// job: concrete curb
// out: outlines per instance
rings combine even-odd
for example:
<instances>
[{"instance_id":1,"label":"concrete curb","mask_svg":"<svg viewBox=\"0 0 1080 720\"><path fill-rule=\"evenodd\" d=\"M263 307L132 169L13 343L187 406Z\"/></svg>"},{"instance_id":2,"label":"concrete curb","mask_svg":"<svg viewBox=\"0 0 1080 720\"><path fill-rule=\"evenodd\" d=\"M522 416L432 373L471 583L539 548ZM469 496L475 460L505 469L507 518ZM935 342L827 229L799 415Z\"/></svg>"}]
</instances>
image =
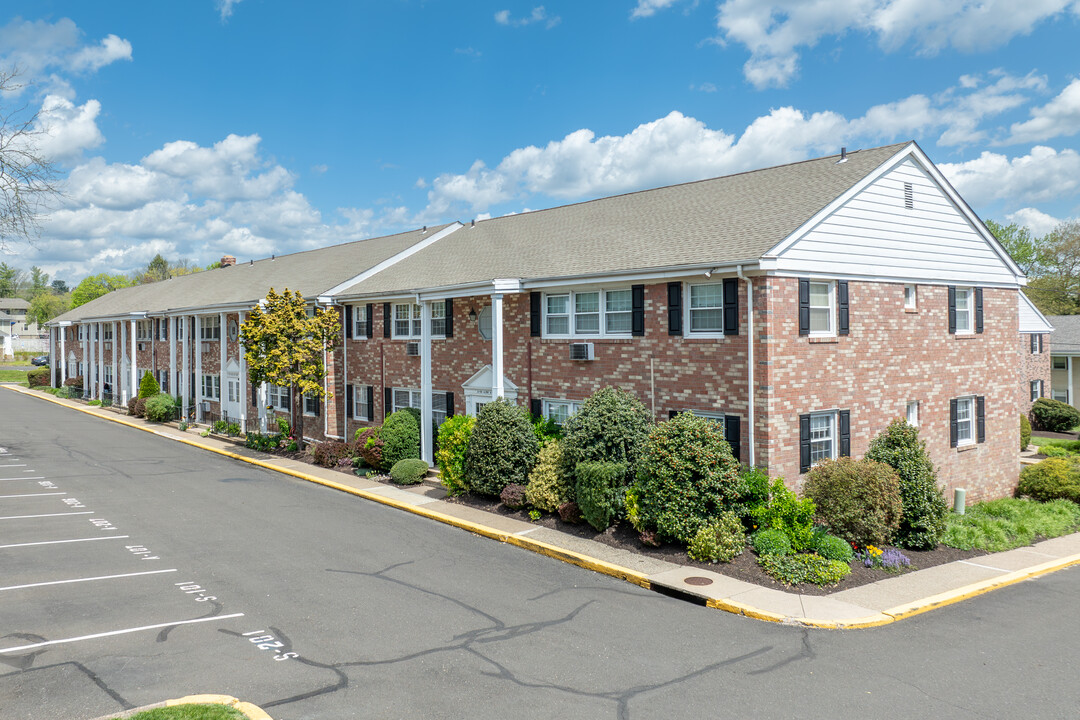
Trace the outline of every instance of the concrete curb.
<instances>
[{"instance_id":1,"label":"concrete curb","mask_svg":"<svg viewBox=\"0 0 1080 720\"><path fill-rule=\"evenodd\" d=\"M634 584L646 589L654 589L647 574L550 544L400 501L385 496L232 452L131 422L118 417L110 417L33 390L16 386L3 386L13 390L101 418L277 472L285 474L446 524L485 537L509 544L570 564ZM830 620L790 616L727 599L707 599L704 606L762 621L820 629L867 629L885 625L959 602L1004 587L1054 572L1080 563L1080 554L1075 554L930 596L865 616Z\"/></svg>"},{"instance_id":2,"label":"concrete curb","mask_svg":"<svg viewBox=\"0 0 1080 720\"><path fill-rule=\"evenodd\" d=\"M192 704L217 704L226 705L239 711L249 720L274 720L267 713L257 706L228 695L218 694L196 694L143 706L129 710L99 717L94 720L123 720L142 712L161 708Z\"/></svg>"}]
</instances>

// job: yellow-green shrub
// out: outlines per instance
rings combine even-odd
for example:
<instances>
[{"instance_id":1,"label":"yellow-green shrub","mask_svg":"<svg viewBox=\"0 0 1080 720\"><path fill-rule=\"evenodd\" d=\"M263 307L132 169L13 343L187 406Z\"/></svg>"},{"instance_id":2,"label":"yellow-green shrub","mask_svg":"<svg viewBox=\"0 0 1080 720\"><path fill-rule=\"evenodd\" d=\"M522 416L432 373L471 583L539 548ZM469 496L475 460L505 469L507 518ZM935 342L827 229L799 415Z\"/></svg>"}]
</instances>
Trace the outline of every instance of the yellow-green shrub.
<instances>
[{"instance_id":1,"label":"yellow-green shrub","mask_svg":"<svg viewBox=\"0 0 1080 720\"><path fill-rule=\"evenodd\" d=\"M465 415L456 415L446 419L439 429L437 449L435 459L440 471L441 480L449 495L461 495L468 490L465 480L464 467L465 457L471 434L476 423L476 417Z\"/></svg>"},{"instance_id":2,"label":"yellow-green shrub","mask_svg":"<svg viewBox=\"0 0 1080 720\"><path fill-rule=\"evenodd\" d=\"M565 463L563 444L558 440L550 440L540 448L537 463L530 474L526 490L526 501L533 507L546 512L556 512L561 505L575 499L573 484L573 477Z\"/></svg>"}]
</instances>

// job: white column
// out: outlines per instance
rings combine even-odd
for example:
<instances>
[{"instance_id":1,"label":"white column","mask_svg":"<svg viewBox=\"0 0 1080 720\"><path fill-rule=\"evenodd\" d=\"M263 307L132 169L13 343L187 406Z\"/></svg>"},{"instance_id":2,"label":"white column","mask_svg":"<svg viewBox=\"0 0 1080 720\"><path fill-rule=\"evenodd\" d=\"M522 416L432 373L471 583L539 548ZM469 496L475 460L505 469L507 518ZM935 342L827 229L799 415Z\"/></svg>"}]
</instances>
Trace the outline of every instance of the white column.
<instances>
[{"instance_id":1,"label":"white column","mask_svg":"<svg viewBox=\"0 0 1080 720\"><path fill-rule=\"evenodd\" d=\"M118 325L115 321L111 323L112 339L111 363L112 379L110 390L112 397L112 404L115 405L120 392L120 386L118 382L119 376L118 362L117 360L120 349L119 341L120 337L120 332L117 326Z\"/></svg>"},{"instance_id":2,"label":"white column","mask_svg":"<svg viewBox=\"0 0 1080 720\"><path fill-rule=\"evenodd\" d=\"M226 313L222 312L219 315L219 330L220 334L219 343L219 380L221 392L219 399L219 415L224 416L225 401L227 398L227 378L226 374L227 352L227 334Z\"/></svg>"},{"instance_id":3,"label":"white column","mask_svg":"<svg viewBox=\"0 0 1080 720\"><path fill-rule=\"evenodd\" d=\"M182 316L177 320L184 325L182 372L181 384L182 392L182 416L185 421L189 418L189 399L191 394L190 381L190 338L191 332L189 318L188 316Z\"/></svg>"},{"instance_id":4,"label":"white column","mask_svg":"<svg viewBox=\"0 0 1080 720\"><path fill-rule=\"evenodd\" d=\"M492 401L504 395L504 382L503 347L504 343L503 332L503 294L493 294L492 300Z\"/></svg>"},{"instance_id":5,"label":"white column","mask_svg":"<svg viewBox=\"0 0 1080 720\"><path fill-rule=\"evenodd\" d=\"M257 403L259 423L259 432L265 434L269 433L269 419L268 421L269 411L267 408L268 402L268 388L267 383L260 383L257 391L258 395Z\"/></svg>"},{"instance_id":6,"label":"white column","mask_svg":"<svg viewBox=\"0 0 1080 720\"><path fill-rule=\"evenodd\" d=\"M202 375L201 359L202 351L201 330L199 326L199 317L194 314L193 319L194 332L193 330L194 340L195 362L195 389L196 417L196 422L203 422L201 405L202 395L201 391Z\"/></svg>"},{"instance_id":7,"label":"white column","mask_svg":"<svg viewBox=\"0 0 1080 720\"><path fill-rule=\"evenodd\" d=\"M97 390L96 399L103 399L104 393L104 323L98 322L96 331L97 365Z\"/></svg>"},{"instance_id":8,"label":"white column","mask_svg":"<svg viewBox=\"0 0 1080 720\"><path fill-rule=\"evenodd\" d=\"M241 433L247 433L247 408L258 401L253 397L250 402L246 398L251 384L247 376L247 372L246 353L240 341L239 330L247 320L247 312L240 312L238 315L238 352L240 372L240 417Z\"/></svg>"},{"instance_id":9,"label":"white column","mask_svg":"<svg viewBox=\"0 0 1080 720\"><path fill-rule=\"evenodd\" d=\"M80 343L81 357L81 367L83 378L83 394L85 397L87 383L89 379L87 376L88 354L88 349L89 339L86 332L90 327L85 324L80 324L80 328L83 332L83 339Z\"/></svg>"},{"instance_id":10,"label":"white column","mask_svg":"<svg viewBox=\"0 0 1080 720\"><path fill-rule=\"evenodd\" d=\"M131 348L130 355L130 387L131 395L128 397L137 397L139 389L139 382L137 364L137 357L136 353L137 345L136 319L130 321Z\"/></svg>"},{"instance_id":11,"label":"white column","mask_svg":"<svg viewBox=\"0 0 1080 720\"><path fill-rule=\"evenodd\" d=\"M67 378L66 357L66 341L67 327L59 327L58 329L60 340L60 376L59 381L61 387L64 382Z\"/></svg>"},{"instance_id":12,"label":"white column","mask_svg":"<svg viewBox=\"0 0 1080 720\"><path fill-rule=\"evenodd\" d=\"M1073 377L1073 358L1071 355L1066 357L1067 365L1067 377L1068 381L1067 385L1068 403L1074 407L1078 407L1073 391L1074 380Z\"/></svg>"},{"instance_id":13,"label":"white column","mask_svg":"<svg viewBox=\"0 0 1080 720\"><path fill-rule=\"evenodd\" d=\"M50 335L49 358L49 368L50 372L49 381L50 387L55 387L56 377L58 342L57 343L58 334L62 332L62 328L54 327L49 328Z\"/></svg>"},{"instance_id":14,"label":"white column","mask_svg":"<svg viewBox=\"0 0 1080 720\"><path fill-rule=\"evenodd\" d=\"M169 393L174 396L178 395L177 377L176 348L176 331L177 325L175 316L168 316L167 332L169 337Z\"/></svg>"},{"instance_id":15,"label":"white column","mask_svg":"<svg viewBox=\"0 0 1080 720\"><path fill-rule=\"evenodd\" d=\"M425 299L421 304L421 426L421 458L433 465L433 434L432 379L431 344L431 301Z\"/></svg>"},{"instance_id":16,"label":"white column","mask_svg":"<svg viewBox=\"0 0 1080 720\"><path fill-rule=\"evenodd\" d=\"M127 378L128 372L127 337L127 325L121 321L117 323L119 330L119 340L115 345L114 358L119 354L119 373L116 377L115 382L119 394L121 405L125 407L129 398Z\"/></svg>"}]
</instances>

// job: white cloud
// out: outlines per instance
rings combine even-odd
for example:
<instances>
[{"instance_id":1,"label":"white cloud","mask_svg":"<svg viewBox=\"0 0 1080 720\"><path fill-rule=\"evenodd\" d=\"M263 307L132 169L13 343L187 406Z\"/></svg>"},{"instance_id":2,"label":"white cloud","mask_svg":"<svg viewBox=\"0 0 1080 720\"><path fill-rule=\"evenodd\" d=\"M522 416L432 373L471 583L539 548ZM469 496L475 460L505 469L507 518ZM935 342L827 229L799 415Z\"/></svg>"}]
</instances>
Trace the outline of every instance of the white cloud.
<instances>
[{"instance_id":1,"label":"white cloud","mask_svg":"<svg viewBox=\"0 0 1080 720\"><path fill-rule=\"evenodd\" d=\"M216 5L219 11L221 21L223 22L232 16L234 7L239 4L242 0L216 0Z\"/></svg>"},{"instance_id":2,"label":"white cloud","mask_svg":"<svg viewBox=\"0 0 1080 720\"><path fill-rule=\"evenodd\" d=\"M54 95L48 95L44 100L37 119L36 128L43 133L37 138L38 146L43 155L59 162L75 159L85 150L99 145L105 140L96 123L101 107L97 100L90 100L78 107L68 99Z\"/></svg>"},{"instance_id":3,"label":"white cloud","mask_svg":"<svg viewBox=\"0 0 1080 720\"><path fill-rule=\"evenodd\" d=\"M665 9L676 3L679 0L638 0L638 3L631 13L631 18L650 17L658 11Z\"/></svg>"},{"instance_id":4,"label":"white cloud","mask_svg":"<svg viewBox=\"0 0 1080 720\"><path fill-rule=\"evenodd\" d=\"M697 85L691 84L689 88L692 91L696 91L708 93L713 93L717 91L717 87L712 83L706 82Z\"/></svg>"},{"instance_id":5,"label":"white cloud","mask_svg":"<svg viewBox=\"0 0 1080 720\"><path fill-rule=\"evenodd\" d=\"M937 166L969 203L975 206L986 205L999 201L1014 203L1038 203L1073 196L1080 190L1080 154L1070 148L1060 151L1044 146L1034 146L1027 155L1011 158L1001 154L984 151L975 159L959 163L942 163Z\"/></svg>"},{"instance_id":6,"label":"white cloud","mask_svg":"<svg viewBox=\"0 0 1080 720\"><path fill-rule=\"evenodd\" d=\"M211 148L203 147L189 141L174 141L145 157L142 162L145 167L189 183L194 194L211 196L224 201L265 198L280 192L292 185L293 175L279 165L267 166L257 153L261 138L257 135L243 136L231 134ZM254 174L264 168L264 172Z\"/></svg>"},{"instance_id":7,"label":"white cloud","mask_svg":"<svg viewBox=\"0 0 1080 720\"><path fill-rule=\"evenodd\" d=\"M785 86L798 71L800 52L827 37L841 37L852 32L875 36L884 52L892 52L910 44L918 54L931 55L949 47L966 52L982 51L1003 45L1016 36L1030 33L1037 24L1054 18L1068 11L1080 15L1080 5L1073 0L1031 0L1020 3L1009 0L985 0L977 3L965 0L725 0L719 4L718 23L721 43L735 42L744 46L751 52L743 71L748 80L757 87Z\"/></svg>"},{"instance_id":8,"label":"white cloud","mask_svg":"<svg viewBox=\"0 0 1080 720\"><path fill-rule=\"evenodd\" d=\"M1061 93L1045 105L1031 110L1031 120L1011 125L1011 134L1007 141L1011 143L1022 143L1043 141L1053 138L1073 135L1080 132L1080 79L1074 79Z\"/></svg>"},{"instance_id":9,"label":"white cloud","mask_svg":"<svg viewBox=\"0 0 1080 720\"><path fill-rule=\"evenodd\" d=\"M1040 237L1054 230L1062 221L1035 208L1025 207L1005 216L1007 223L1015 223L1029 228L1033 235Z\"/></svg>"},{"instance_id":10,"label":"white cloud","mask_svg":"<svg viewBox=\"0 0 1080 720\"><path fill-rule=\"evenodd\" d=\"M84 47L70 57L69 64L70 68L75 71L85 71L94 72L107 65L119 60L132 60L132 46L130 42L111 33L97 46Z\"/></svg>"},{"instance_id":11,"label":"white cloud","mask_svg":"<svg viewBox=\"0 0 1080 720\"><path fill-rule=\"evenodd\" d=\"M70 206L92 206L117 210L128 210L180 193L177 183L163 175L152 171L140 165L108 164L99 156L73 169L69 174L64 189Z\"/></svg>"},{"instance_id":12,"label":"white cloud","mask_svg":"<svg viewBox=\"0 0 1080 720\"><path fill-rule=\"evenodd\" d=\"M561 17L557 16L548 16L544 6L536 6L532 11L530 15L516 19L511 17L509 10L504 10L498 11L493 15L496 23L504 26L519 27L530 25L536 23L543 23L546 29L550 29L561 23Z\"/></svg>"}]
</instances>

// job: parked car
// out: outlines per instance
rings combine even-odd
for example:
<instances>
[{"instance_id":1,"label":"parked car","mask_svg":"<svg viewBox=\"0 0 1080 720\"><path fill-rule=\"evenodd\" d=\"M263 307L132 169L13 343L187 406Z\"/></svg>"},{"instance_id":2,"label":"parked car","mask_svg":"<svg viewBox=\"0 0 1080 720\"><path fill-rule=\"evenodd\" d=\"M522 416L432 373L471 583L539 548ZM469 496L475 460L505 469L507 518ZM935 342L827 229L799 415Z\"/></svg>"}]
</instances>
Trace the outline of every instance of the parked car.
<instances>
[{"instance_id":1,"label":"parked car","mask_svg":"<svg viewBox=\"0 0 1080 720\"><path fill-rule=\"evenodd\" d=\"M39 356L36 356L31 359L31 364L37 366L47 366L49 363L49 355L43 355Z\"/></svg>"}]
</instances>

